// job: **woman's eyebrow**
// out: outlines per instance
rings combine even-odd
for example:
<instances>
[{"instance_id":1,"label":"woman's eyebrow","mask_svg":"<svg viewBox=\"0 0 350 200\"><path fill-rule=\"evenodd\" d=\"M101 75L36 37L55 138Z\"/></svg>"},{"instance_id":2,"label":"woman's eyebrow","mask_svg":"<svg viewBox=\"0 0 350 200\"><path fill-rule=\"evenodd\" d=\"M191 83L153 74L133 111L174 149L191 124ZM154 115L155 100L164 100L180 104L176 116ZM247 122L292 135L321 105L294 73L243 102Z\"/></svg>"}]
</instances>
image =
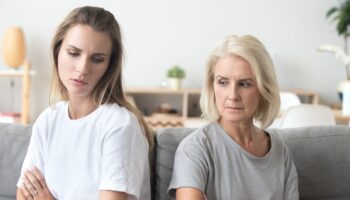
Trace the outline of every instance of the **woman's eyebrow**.
<instances>
[{"instance_id":1,"label":"woman's eyebrow","mask_svg":"<svg viewBox=\"0 0 350 200\"><path fill-rule=\"evenodd\" d=\"M66 45L69 47L73 49L79 51L83 51L77 47L73 45Z\"/></svg>"},{"instance_id":2,"label":"woman's eyebrow","mask_svg":"<svg viewBox=\"0 0 350 200\"><path fill-rule=\"evenodd\" d=\"M238 79L241 81L254 81L254 79L249 77L248 78L244 78Z\"/></svg>"},{"instance_id":3,"label":"woman's eyebrow","mask_svg":"<svg viewBox=\"0 0 350 200\"><path fill-rule=\"evenodd\" d=\"M77 47L73 45L67 45L68 47L73 49L79 52L82 52L82 50ZM108 56L108 54L104 52L96 52L98 53L93 53L93 55L100 56Z\"/></svg>"},{"instance_id":4,"label":"woman's eyebrow","mask_svg":"<svg viewBox=\"0 0 350 200\"><path fill-rule=\"evenodd\" d=\"M220 75L216 75L215 78L216 79L221 79L219 78L224 79L228 79L228 78Z\"/></svg>"}]
</instances>

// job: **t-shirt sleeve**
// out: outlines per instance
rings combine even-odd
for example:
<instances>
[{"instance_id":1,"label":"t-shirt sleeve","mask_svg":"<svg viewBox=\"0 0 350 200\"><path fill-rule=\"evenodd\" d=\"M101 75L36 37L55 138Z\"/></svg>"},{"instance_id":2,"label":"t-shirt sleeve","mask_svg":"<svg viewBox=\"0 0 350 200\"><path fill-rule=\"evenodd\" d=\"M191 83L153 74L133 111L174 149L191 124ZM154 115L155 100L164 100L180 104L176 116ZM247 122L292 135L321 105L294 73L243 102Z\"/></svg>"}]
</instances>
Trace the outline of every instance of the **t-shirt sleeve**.
<instances>
[{"instance_id":1,"label":"t-shirt sleeve","mask_svg":"<svg viewBox=\"0 0 350 200\"><path fill-rule=\"evenodd\" d=\"M37 167L42 174L44 174L44 149L43 151L44 146L44 142L45 136L44 137L45 131L45 114L41 114L36 121L33 126L30 141L25 158L24 159L21 170L21 174L17 183L17 187L21 187L22 185L22 178L25 170L28 170L33 168L34 166Z\"/></svg>"},{"instance_id":2,"label":"t-shirt sleeve","mask_svg":"<svg viewBox=\"0 0 350 200\"><path fill-rule=\"evenodd\" d=\"M199 189L204 195L205 191L206 185L209 172L209 168L207 160L207 151L203 142L194 138L188 138L188 140L183 141L179 146L176 152L175 157L172 178L170 185L168 189L168 195L172 198L176 198L176 189L183 187L189 187Z\"/></svg>"},{"instance_id":3,"label":"t-shirt sleeve","mask_svg":"<svg viewBox=\"0 0 350 200\"><path fill-rule=\"evenodd\" d=\"M288 148L286 146L285 153L285 172L284 191L284 200L298 200L299 198L298 182L298 178L296 168L291 154Z\"/></svg>"},{"instance_id":4,"label":"t-shirt sleeve","mask_svg":"<svg viewBox=\"0 0 350 200\"><path fill-rule=\"evenodd\" d=\"M102 150L101 177L99 189L102 190L110 190L124 192L131 195L132 199L139 199L142 184L143 179L148 168L148 144L146 139L143 135L140 128L137 124L130 124L118 128L112 129L106 136L104 140Z\"/></svg>"}]
</instances>

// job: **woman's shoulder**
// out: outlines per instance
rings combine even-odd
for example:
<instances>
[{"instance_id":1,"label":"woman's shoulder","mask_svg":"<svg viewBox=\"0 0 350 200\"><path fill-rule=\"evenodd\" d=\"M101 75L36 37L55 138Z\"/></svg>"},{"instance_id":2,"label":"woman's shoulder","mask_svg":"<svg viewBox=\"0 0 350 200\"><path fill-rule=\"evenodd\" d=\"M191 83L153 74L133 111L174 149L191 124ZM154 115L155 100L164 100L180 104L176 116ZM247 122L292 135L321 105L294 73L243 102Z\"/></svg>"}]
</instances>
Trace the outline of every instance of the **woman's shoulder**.
<instances>
[{"instance_id":1,"label":"woman's shoulder","mask_svg":"<svg viewBox=\"0 0 350 200\"><path fill-rule=\"evenodd\" d=\"M212 143L217 140L218 135L216 129L215 123L210 123L208 124L203 126L190 133L190 135L183 139L180 144L179 147L185 149L191 148L192 149L193 147L196 148L198 147L206 149L213 145L212 144Z\"/></svg>"},{"instance_id":2,"label":"woman's shoulder","mask_svg":"<svg viewBox=\"0 0 350 200\"><path fill-rule=\"evenodd\" d=\"M268 130L264 130L265 132L269 134L271 140L274 140L272 141L280 145L284 145L284 141L283 140L279 134L280 133Z\"/></svg>"},{"instance_id":3,"label":"woman's shoulder","mask_svg":"<svg viewBox=\"0 0 350 200\"><path fill-rule=\"evenodd\" d=\"M136 141L141 141L147 143L146 139L143 137L134 137L131 135L143 136L142 129L138 120L134 114L126 108L118 105L119 104L102 104L99 109L99 114L96 119L96 127L102 130L103 134L107 137L111 139L112 138L118 138L118 141L125 142L130 142L131 140Z\"/></svg>"},{"instance_id":4,"label":"woman's shoulder","mask_svg":"<svg viewBox=\"0 0 350 200\"><path fill-rule=\"evenodd\" d=\"M50 118L52 118L60 113L65 111L65 109L68 109L67 106L68 105L67 102L62 102L64 101L60 102L59 102L53 105L48 107L42 111L39 115L37 119L37 121L46 120L50 120Z\"/></svg>"},{"instance_id":5,"label":"woman's shoulder","mask_svg":"<svg viewBox=\"0 0 350 200\"><path fill-rule=\"evenodd\" d=\"M42 111L36 119L33 125L33 133L38 133L46 135L51 133L50 129L54 127L58 124L60 124L60 123L56 121L60 118L60 114L64 114L64 110L67 109L67 103L63 102L60 102L48 107Z\"/></svg>"},{"instance_id":6,"label":"woman's shoulder","mask_svg":"<svg viewBox=\"0 0 350 200\"><path fill-rule=\"evenodd\" d=\"M279 152L288 153L289 153L288 147L285 143L282 137L278 132L269 130L266 130L264 131L268 133L270 137L271 143L274 147L275 151Z\"/></svg>"},{"instance_id":7,"label":"woman's shoulder","mask_svg":"<svg viewBox=\"0 0 350 200\"><path fill-rule=\"evenodd\" d=\"M126 108L119 105L115 103L111 104L105 104L101 105L101 110L100 117L108 119L109 122L114 123L125 125L134 124L137 122L137 118L136 118L135 114Z\"/></svg>"}]
</instances>

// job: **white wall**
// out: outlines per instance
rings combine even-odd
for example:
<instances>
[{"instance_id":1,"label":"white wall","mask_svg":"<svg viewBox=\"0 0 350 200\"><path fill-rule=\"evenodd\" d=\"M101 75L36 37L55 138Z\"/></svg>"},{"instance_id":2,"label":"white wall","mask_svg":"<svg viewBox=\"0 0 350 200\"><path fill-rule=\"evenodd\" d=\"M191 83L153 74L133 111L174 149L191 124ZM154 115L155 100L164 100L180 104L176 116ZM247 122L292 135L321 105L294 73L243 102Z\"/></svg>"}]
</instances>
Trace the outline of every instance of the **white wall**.
<instances>
[{"instance_id":1,"label":"white wall","mask_svg":"<svg viewBox=\"0 0 350 200\"><path fill-rule=\"evenodd\" d=\"M12 0L5 2L0 0L0 36L1 40L6 28L13 25L21 26L25 31L28 53L33 69L38 72L33 81L31 100L32 120L48 105L48 96L51 70L50 57L50 43L56 27L66 14L74 7L85 5L96 5L104 7L114 13L122 28L126 53L124 79L127 86L143 86L158 87L165 78L167 68L175 64L182 66L187 71L187 77L184 83L186 87L201 87L204 79L204 70L206 60L215 43L225 35L234 34L251 34L257 36L266 46L271 53L276 65L276 69L281 89L294 88L313 90L319 92L322 103L333 103L338 101L335 90L338 83L345 78L345 68L333 55L317 52L316 48L321 44L332 44L341 45L342 41L335 31L335 25L325 19L325 13L332 5L337 5L338 1L334 0L323 1L315 0L204 0L178 0L174 1L158 0L119 0L79 1L61 0L56 2L41 0L26 1ZM19 110L21 100L11 98L10 79L0 78L0 111ZM20 80L16 80L14 95L20 95ZM5 66L0 56L0 66ZM10 104L15 104L13 109Z\"/></svg>"}]
</instances>

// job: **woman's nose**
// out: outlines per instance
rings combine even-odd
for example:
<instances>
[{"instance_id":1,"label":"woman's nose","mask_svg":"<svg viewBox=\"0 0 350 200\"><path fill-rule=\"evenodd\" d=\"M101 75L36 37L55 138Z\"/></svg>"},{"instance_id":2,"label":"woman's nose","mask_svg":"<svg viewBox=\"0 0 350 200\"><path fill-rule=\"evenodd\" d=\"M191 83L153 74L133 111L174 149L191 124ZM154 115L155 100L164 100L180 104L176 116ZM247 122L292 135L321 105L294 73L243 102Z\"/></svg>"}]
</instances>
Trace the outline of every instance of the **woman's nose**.
<instances>
[{"instance_id":1,"label":"woman's nose","mask_svg":"<svg viewBox=\"0 0 350 200\"><path fill-rule=\"evenodd\" d=\"M235 86L234 86L229 90L228 99L231 100L235 101L240 99L238 91L238 88Z\"/></svg>"},{"instance_id":2,"label":"woman's nose","mask_svg":"<svg viewBox=\"0 0 350 200\"><path fill-rule=\"evenodd\" d=\"M77 64L76 69L76 71L82 74L84 74L88 73L89 65L88 59L86 58L81 58Z\"/></svg>"}]
</instances>

